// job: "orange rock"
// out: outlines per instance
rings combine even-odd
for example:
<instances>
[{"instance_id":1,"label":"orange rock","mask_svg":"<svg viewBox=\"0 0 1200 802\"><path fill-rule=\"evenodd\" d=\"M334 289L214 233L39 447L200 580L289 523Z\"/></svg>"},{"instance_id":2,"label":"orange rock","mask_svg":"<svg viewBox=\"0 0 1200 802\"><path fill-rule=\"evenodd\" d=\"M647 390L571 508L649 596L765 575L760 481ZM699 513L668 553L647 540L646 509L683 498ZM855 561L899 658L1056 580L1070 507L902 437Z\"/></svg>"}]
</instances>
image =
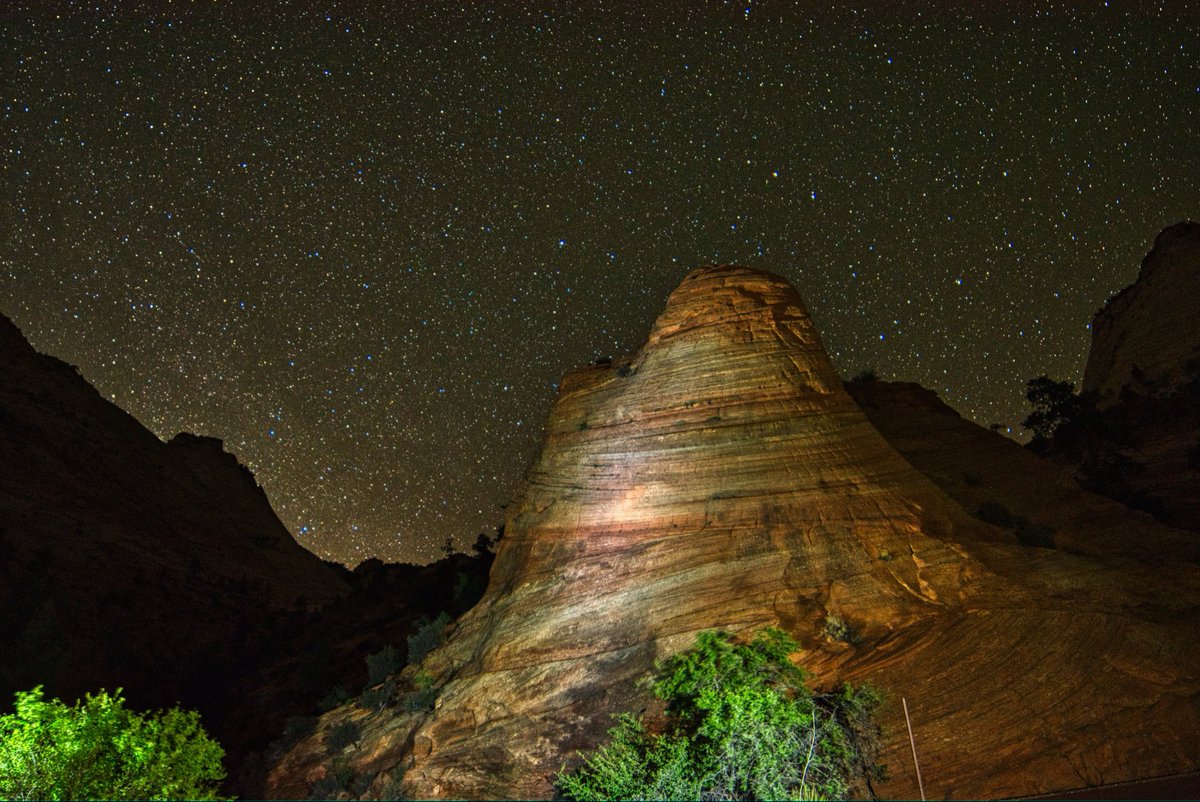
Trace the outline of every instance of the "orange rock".
<instances>
[{"instance_id":1,"label":"orange rock","mask_svg":"<svg viewBox=\"0 0 1200 802\"><path fill-rule=\"evenodd\" d=\"M717 627L747 633L769 624L785 627L801 642L821 684L871 680L890 696L883 713L892 779L877 790L887 796L916 797L899 699L910 701L929 797L1019 795L1196 766L1198 697L1193 600L1199 585L1193 566L1142 569L1135 563L1019 546L1010 532L979 522L889 445L842 387L797 293L782 279L760 271L724 266L697 269L675 290L641 350L627 358L578 371L565 378L547 424L546 443L511 506L487 594L422 666L442 684L436 710L424 716L383 712L364 728L363 740L421 743L376 780L375 790L403 774L405 792L419 798L550 797L554 773L603 740L612 712L644 709L651 700L637 682L651 671L655 660L692 645L696 632ZM853 636L838 641L827 634L827 620L844 625ZM296 765L330 759L312 751L288 757Z\"/></svg>"}]
</instances>

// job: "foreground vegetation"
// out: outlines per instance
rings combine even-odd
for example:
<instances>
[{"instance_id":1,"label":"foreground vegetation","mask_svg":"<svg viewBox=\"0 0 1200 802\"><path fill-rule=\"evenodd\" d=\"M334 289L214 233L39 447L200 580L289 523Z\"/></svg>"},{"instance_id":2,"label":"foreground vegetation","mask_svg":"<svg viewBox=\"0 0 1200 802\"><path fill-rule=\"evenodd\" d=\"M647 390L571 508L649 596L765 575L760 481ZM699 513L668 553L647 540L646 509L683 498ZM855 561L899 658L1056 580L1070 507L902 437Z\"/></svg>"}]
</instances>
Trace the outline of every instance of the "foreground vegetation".
<instances>
[{"instance_id":1,"label":"foreground vegetation","mask_svg":"<svg viewBox=\"0 0 1200 802\"><path fill-rule=\"evenodd\" d=\"M203 730L197 713L175 709L144 714L125 709L121 692L90 694L70 707L57 699L45 699L41 687L17 693L14 713L0 717L0 798L13 800L116 799L218 799L217 788L225 773L221 764L224 752Z\"/></svg>"},{"instance_id":2,"label":"foreground vegetation","mask_svg":"<svg viewBox=\"0 0 1200 802\"><path fill-rule=\"evenodd\" d=\"M799 650L798 643L779 629L762 630L751 643L739 644L727 633L712 631L699 634L695 647L659 664L652 685L654 694L666 703L666 727L659 733L649 732L646 722L630 714L620 715L609 733L611 741L583 759L582 765L574 772L558 774L558 790L569 800L627 799L726 800L844 798L853 790L870 791L871 781L883 777L883 767L876 762L879 729L872 718L881 696L869 686L816 696L807 688L807 673L788 659Z\"/></svg>"}]
</instances>

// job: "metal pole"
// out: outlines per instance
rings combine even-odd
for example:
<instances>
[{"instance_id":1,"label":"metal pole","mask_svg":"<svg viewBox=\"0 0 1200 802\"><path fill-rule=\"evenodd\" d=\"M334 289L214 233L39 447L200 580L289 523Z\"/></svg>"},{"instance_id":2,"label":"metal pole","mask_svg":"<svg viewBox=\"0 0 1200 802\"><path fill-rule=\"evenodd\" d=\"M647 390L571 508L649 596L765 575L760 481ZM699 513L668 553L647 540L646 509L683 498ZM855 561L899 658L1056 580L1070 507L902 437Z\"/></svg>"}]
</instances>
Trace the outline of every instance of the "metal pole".
<instances>
[{"instance_id":1,"label":"metal pole","mask_svg":"<svg viewBox=\"0 0 1200 802\"><path fill-rule=\"evenodd\" d=\"M915 768L922 802L926 799L920 770L916 752L911 723L907 706L906 700L902 696L902 701L910 743Z\"/></svg>"}]
</instances>

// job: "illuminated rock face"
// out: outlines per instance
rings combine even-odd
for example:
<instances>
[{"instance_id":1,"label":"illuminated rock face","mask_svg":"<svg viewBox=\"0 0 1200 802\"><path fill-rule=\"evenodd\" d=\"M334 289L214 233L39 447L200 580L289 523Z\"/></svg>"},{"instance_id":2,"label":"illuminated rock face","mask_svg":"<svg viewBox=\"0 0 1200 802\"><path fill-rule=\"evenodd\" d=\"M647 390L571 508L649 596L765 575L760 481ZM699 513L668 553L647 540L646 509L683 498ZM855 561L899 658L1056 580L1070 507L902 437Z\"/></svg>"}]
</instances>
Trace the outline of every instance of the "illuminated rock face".
<instances>
[{"instance_id":1,"label":"illuminated rock face","mask_svg":"<svg viewBox=\"0 0 1200 802\"><path fill-rule=\"evenodd\" d=\"M654 659L691 643L696 632L715 627L743 630L780 622L794 631L819 632L828 613L843 620L865 638L878 639L925 616L960 605L980 567L944 540L962 514L886 444L843 390L796 291L778 277L738 267L710 267L693 272L672 295L643 348L631 358L573 373L564 380L549 420L545 446L512 505L488 593L436 658L435 671L455 674L438 711L415 735L431 751L409 775L416 795L543 795L570 746L594 742L609 725L607 714L632 702L629 681L648 671Z\"/></svg>"},{"instance_id":2,"label":"illuminated rock face","mask_svg":"<svg viewBox=\"0 0 1200 802\"><path fill-rule=\"evenodd\" d=\"M422 665L441 685L436 709L427 715L344 707L325 715L316 734L295 747L272 769L271 793L295 798L345 760L358 776L376 777L367 797L403 775L404 792L415 798L549 798L554 773L603 740L612 712L644 709L651 700L636 684L660 658L691 645L698 630L724 628L746 633L770 624L787 628L805 648L803 662L826 688L844 679L873 681L890 696L882 712L892 780L875 789L885 796L917 797L899 699L914 709L930 798L1031 793L1180 770L1196 764L1197 658L1193 647L1196 571L1187 567L1144 569L1121 557L1109 565L1081 555L1017 546L1012 532L978 522L892 448L844 390L794 289L776 276L736 267L706 267L691 273L671 296L644 346L631 357L577 371L564 380L548 421L545 445L513 503L486 594ZM330 754L329 732L352 720L362 734L357 745ZM848 625L854 638L835 640L827 621ZM1139 611L1150 602L1159 604L1152 624Z\"/></svg>"}]
</instances>

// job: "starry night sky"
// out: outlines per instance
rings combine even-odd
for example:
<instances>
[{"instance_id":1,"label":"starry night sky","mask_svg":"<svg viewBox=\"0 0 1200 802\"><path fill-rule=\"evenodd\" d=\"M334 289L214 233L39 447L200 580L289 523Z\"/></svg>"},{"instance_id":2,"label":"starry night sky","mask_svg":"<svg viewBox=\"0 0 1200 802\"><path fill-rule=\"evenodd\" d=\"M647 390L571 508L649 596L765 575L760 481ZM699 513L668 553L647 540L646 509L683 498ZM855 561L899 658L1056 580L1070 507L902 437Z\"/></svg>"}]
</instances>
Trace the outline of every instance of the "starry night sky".
<instances>
[{"instance_id":1,"label":"starry night sky","mask_svg":"<svg viewBox=\"0 0 1200 802\"><path fill-rule=\"evenodd\" d=\"M948 11L946 5L888 2L830 13L818 5L666 4L499 5L397 4L389 13L336 4L36 4L0 11L0 305L39 349L78 365L86 379L165 439L181 429L219 437L253 470L281 517L302 543L327 559L434 559L447 535L462 549L493 526L540 443L542 425L563 372L638 347L675 283L704 262L735 262L779 272L798 286L840 371L922 382L974 421L1016 425L1025 413L1024 379L1044 373L1078 381L1087 353L1090 315L1134 276L1160 228L1200 214L1200 13L1181 3L1012 4L1020 10Z\"/></svg>"}]
</instances>

